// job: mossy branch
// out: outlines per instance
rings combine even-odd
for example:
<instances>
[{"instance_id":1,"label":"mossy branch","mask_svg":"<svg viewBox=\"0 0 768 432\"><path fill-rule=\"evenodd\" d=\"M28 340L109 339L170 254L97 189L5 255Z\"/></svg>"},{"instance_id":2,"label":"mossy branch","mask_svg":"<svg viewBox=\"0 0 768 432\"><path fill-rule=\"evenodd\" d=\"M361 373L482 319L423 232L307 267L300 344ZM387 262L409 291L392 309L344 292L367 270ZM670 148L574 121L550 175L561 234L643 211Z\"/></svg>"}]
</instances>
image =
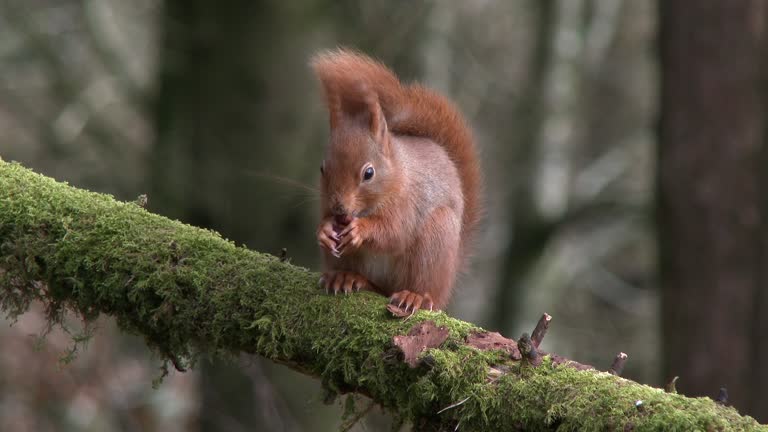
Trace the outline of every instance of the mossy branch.
<instances>
[{"instance_id":1,"label":"mossy branch","mask_svg":"<svg viewBox=\"0 0 768 432\"><path fill-rule=\"evenodd\" d=\"M690 398L641 385L607 373L557 365L547 356L537 368L524 361L514 361L502 351L482 351L466 345L467 335L480 329L440 313L420 312L408 320L394 319L385 309L385 299L369 293L340 297L327 296L317 289L318 275L275 258L239 247L210 231L196 228L149 213L136 204L117 202L110 196L83 191L41 176L19 165L0 161L0 308L13 317L26 311L31 301L43 301L52 322L59 321L64 310L74 311L89 320L102 313L115 317L123 331L144 335L149 346L181 368L202 352L254 353L320 379L330 392L360 392L424 430L522 430L768 430L751 419L706 398ZM441 347L425 350L417 367L409 367L393 350L393 336L406 335L412 326L429 320L450 330Z\"/></svg>"}]
</instances>

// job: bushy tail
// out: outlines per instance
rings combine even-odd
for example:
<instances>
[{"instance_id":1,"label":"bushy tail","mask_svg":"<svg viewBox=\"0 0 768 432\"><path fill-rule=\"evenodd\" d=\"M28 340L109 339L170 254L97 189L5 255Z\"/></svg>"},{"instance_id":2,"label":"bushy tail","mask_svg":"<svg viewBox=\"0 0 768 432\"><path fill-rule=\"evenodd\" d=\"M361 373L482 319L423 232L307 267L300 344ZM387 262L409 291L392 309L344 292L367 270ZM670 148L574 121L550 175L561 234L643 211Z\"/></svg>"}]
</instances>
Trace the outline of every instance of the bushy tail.
<instances>
[{"instance_id":1,"label":"bushy tail","mask_svg":"<svg viewBox=\"0 0 768 432\"><path fill-rule=\"evenodd\" d=\"M475 141L465 120L453 103L441 95L420 85L403 85L392 71L384 65L360 53L344 49L320 52L312 58L311 65L323 86L332 119L334 111L345 98L361 98L360 92L372 91L376 93L390 131L396 134L426 137L442 146L456 166L461 180L464 203L464 212L462 216L462 235L461 254L466 260L472 248L472 242L482 215L482 180Z\"/></svg>"}]
</instances>

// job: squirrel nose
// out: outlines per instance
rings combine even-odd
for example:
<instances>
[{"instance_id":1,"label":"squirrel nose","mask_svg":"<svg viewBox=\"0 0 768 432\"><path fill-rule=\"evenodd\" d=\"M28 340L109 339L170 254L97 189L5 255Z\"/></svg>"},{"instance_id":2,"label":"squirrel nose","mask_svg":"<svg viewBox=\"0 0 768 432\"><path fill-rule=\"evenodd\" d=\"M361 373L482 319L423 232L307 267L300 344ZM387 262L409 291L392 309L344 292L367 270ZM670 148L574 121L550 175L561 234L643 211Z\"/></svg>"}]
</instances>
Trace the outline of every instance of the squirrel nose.
<instances>
[{"instance_id":1,"label":"squirrel nose","mask_svg":"<svg viewBox=\"0 0 768 432\"><path fill-rule=\"evenodd\" d=\"M336 215L345 215L346 211L343 205L339 203L335 203L332 208L332 212Z\"/></svg>"}]
</instances>

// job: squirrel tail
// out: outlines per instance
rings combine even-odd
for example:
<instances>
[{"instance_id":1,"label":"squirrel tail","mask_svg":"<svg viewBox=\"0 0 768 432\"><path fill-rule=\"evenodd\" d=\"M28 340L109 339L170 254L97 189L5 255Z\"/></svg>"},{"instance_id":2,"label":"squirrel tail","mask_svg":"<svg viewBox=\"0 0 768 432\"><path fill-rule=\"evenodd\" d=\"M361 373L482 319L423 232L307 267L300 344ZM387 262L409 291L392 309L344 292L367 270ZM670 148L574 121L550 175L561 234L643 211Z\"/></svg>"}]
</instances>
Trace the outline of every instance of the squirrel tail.
<instances>
[{"instance_id":1,"label":"squirrel tail","mask_svg":"<svg viewBox=\"0 0 768 432\"><path fill-rule=\"evenodd\" d=\"M417 84L403 85L389 68L365 55L351 50L341 48L336 50L324 51L312 57L310 64L323 86L333 128L345 100L358 100L364 98L367 92L375 93L390 131L394 133L428 138L442 146L457 168L461 181L464 204L462 219L461 256L466 261L472 249L472 243L482 216L482 178L475 141L468 125L456 106L446 98L434 91Z\"/></svg>"}]
</instances>

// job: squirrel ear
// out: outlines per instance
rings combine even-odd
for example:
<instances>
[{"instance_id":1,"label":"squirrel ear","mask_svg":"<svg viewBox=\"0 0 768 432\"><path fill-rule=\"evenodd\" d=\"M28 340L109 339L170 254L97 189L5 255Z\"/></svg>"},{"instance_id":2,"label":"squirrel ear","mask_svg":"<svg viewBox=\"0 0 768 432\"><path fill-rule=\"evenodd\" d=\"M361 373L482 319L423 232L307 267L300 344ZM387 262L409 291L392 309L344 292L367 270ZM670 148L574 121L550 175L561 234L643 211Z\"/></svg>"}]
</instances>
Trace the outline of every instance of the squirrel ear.
<instances>
[{"instance_id":1,"label":"squirrel ear","mask_svg":"<svg viewBox=\"0 0 768 432\"><path fill-rule=\"evenodd\" d=\"M354 82L347 88L342 88L329 84L326 90L330 116L331 129L335 128L343 122L349 122L368 129L375 141L386 147L383 151L388 151L387 128L387 123L376 92L372 90L370 86L364 82Z\"/></svg>"},{"instance_id":2,"label":"squirrel ear","mask_svg":"<svg viewBox=\"0 0 768 432\"><path fill-rule=\"evenodd\" d=\"M374 93L368 95L366 98L366 105L367 105L370 118L370 131L377 143L385 143L385 139L387 132L387 125L386 120L378 100L378 96Z\"/></svg>"}]
</instances>

